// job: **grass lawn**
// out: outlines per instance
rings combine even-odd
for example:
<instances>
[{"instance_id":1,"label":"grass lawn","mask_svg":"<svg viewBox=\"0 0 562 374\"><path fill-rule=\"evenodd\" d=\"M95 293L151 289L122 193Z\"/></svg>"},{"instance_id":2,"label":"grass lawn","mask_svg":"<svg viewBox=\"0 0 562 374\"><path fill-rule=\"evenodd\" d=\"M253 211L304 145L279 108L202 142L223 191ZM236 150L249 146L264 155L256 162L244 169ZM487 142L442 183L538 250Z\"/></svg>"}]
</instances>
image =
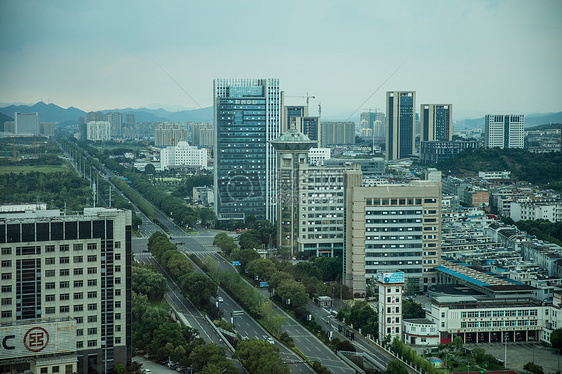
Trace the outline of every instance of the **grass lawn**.
<instances>
[{"instance_id":1,"label":"grass lawn","mask_svg":"<svg viewBox=\"0 0 562 374\"><path fill-rule=\"evenodd\" d=\"M71 169L70 165L66 164L61 165L43 165L33 166L29 165L19 166L0 166L0 175L13 173L17 174L22 173L26 174L30 172L39 172L46 173L59 172L63 172L70 171Z\"/></svg>"}]
</instances>

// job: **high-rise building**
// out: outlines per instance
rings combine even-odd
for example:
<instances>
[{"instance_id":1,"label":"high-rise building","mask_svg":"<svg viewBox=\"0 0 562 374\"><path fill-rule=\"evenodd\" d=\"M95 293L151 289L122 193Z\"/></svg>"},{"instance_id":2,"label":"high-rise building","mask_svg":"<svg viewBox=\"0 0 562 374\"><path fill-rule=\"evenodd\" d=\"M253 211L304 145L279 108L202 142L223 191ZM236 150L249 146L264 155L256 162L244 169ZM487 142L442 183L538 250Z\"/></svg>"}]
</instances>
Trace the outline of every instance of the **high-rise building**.
<instances>
[{"instance_id":1,"label":"high-rise building","mask_svg":"<svg viewBox=\"0 0 562 374\"><path fill-rule=\"evenodd\" d=\"M386 160L389 161L410 157L415 151L415 123L416 119L415 112L415 91L387 91L386 131Z\"/></svg>"},{"instance_id":2,"label":"high-rise building","mask_svg":"<svg viewBox=\"0 0 562 374\"><path fill-rule=\"evenodd\" d=\"M213 139L213 125L209 123L192 123L191 126L192 140L192 144L196 146L208 146L212 145Z\"/></svg>"},{"instance_id":3,"label":"high-rise building","mask_svg":"<svg viewBox=\"0 0 562 374\"><path fill-rule=\"evenodd\" d=\"M453 131L452 110L452 104L420 104L420 141L433 141L437 140L448 141L452 140Z\"/></svg>"},{"instance_id":4,"label":"high-rise building","mask_svg":"<svg viewBox=\"0 0 562 374\"><path fill-rule=\"evenodd\" d=\"M136 125L136 117L135 113L127 113L126 116L126 122L128 126L135 127Z\"/></svg>"},{"instance_id":5,"label":"high-rise building","mask_svg":"<svg viewBox=\"0 0 562 374\"><path fill-rule=\"evenodd\" d=\"M87 139L93 141L109 141L111 138L111 124L107 121L92 121L87 123Z\"/></svg>"},{"instance_id":6,"label":"high-rise building","mask_svg":"<svg viewBox=\"0 0 562 374\"><path fill-rule=\"evenodd\" d=\"M109 373L118 363L128 367L132 359L131 322L131 212L117 209L86 208L83 215L61 215L59 210L13 211L0 213L1 278L2 302L0 322L4 344L13 348L0 350L0 372L67 373Z\"/></svg>"},{"instance_id":7,"label":"high-rise building","mask_svg":"<svg viewBox=\"0 0 562 374\"><path fill-rule=\"evenodd\" d=\"M485 115L485 148L492 148L497 147L502 148L524 148L524 115Z\"/></svg>"},{"instance_id":8,"label":"high-rise building","mask_svg":"<svg viewBox=\"0 0 562 374\"><path fill-rule=\"evenodd\" d=\"M321 123L321 141L322 147L326 147L329 145L338 145L355 144L355 122L333 121L327 121Z\"/></svg>"},{"instance_id":9,"label":"high-rise building","mask_svg":"<svg viewBox=\"0 0 562 374\"><path fill-rule=\"evenodd\" d=\"M462 152L467 149L476 149L481 145L476 141L422 141L420 144L420 162L427 164L434 164L440 161L451 157Z\"/></svg>"},{"instance_id":10,"label":"high-rise building","mask_svg":"<svg viewBox=\"0 0 562 374\"><path fill-rule=\"evenodd\" d=\"M189 134L189 132L184 125L176 123L168 124L170 123L161 123L156 126L154 131L155 137L155 146L159 147L168 146L175 146L181 141L187 142Z\"/></svg>"},{"instance_id":11,"label":"high-rise building","mask_svg":"<svg viewBox=\"0 0 562 374\"><path fill-rule=\"evenodd\" d=\"M279 89L279 79L214 79L214 118L215 126L214 142L215 166L214 170L215 210L218 220L242 220L251 215L259 219L276 220L276 191L277 187L276 156L274 147L269 143L280 135L282 120L283 94Z\"/></svg>"},{"instance_id":12,"label":"high-rise building","mask_svg":"<svg viewBox=\"0 0 562 374\"><path fill-rule=\"evenodd\" d=\"M311 140L319 142L321 137L320 130L320 117L310 116L308 114L308 106L284 106L283 119L283 124L282 133L290 129L295 129L301 132Z\"/></svg>"},{"instance_id":13,"label":"high-rise building","mask_svg":"<svg viewBox=\"0 0 562 374\"><path fill-rule=\"evenodd\" d=\"M89 112L87 113L86 122L99 121L107 121L107 114L102 112L96 111L98 112Z\"/></svg>"},{"instance_id":14,"label":"high-rise building","mask_svg":"<svg viewBox=\"0 0 562 374\"><path fill-rule=\"evenodd\" d=\"M15 126L15 134L23 134L38 135L39 133L38 112L29 113L25 113L15 112L14 118Z\"/></svg>"},{"instance_id":15,"label":"high-rise building","mask_svg":"<svg viewBox=\"0 0 562 374\"><path fill-rule=\"evenodd\" d=\"M118 137L122 135L122 120L123 118L122 113L118 112L112 112L107 114L107 120L110 124L111 128L111 133L113 137Z\"/></svg>"},{"instance_id":16,"label":"high-rise building","mask_svg":"<svg viewBox=\"0 0 562 374\"><path fill-rule=\"evenodd\" d=\"M425 289L436 282L434 268L439 266L440 258L441 214L441 183L430 181L413 181L408 184L384 184L372 186L364 186L362 182L362 174L360 170L345 170L344 175L344 269L345 281L355 294L366 294L366 280L380 273L404 272L407 278L412 278L418 285L420 289Z\"/></svg>"}]
</instances>

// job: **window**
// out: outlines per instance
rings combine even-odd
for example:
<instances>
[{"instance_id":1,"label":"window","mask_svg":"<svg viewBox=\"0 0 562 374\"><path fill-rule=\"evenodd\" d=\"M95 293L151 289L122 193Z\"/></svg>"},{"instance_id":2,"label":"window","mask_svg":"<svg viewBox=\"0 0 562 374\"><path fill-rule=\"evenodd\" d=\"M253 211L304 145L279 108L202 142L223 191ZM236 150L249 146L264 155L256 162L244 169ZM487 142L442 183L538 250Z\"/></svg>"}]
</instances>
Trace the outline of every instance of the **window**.
<instances>
[{"instance_id":1,"label":"window","mask_svg":"<svg viewBox=\"0 0 562 374\"><path fill-rule=\"evenodd\" d=\"M82 263L83 261L83 256L74 256L73 258L73 262L76 263Z\"/></svg>"},{"instance_id":2,"label":"window","mask_svg":"<svg viewBox=\"0 0 562 374\"><path fill-rule=\"evenodd\" d=\"M115 313L114 317L115 319L116 320L120 320L121 318L121 314L119 313Z\"/></svg>"},{"instance_id":3,"label":"window","mask_svg":"<svg viewBox=\"0 0 562 374\"><path fill-rule=\"evenodd\" d=\"M60 276L68 276L69 274L69 269L60 269Z\"/></svg>"},{"instance_id":4,"label":"window","mask_svg":"<svg viewBox=\"0 0 562 374\"><path fill-rule=\"evenodd\" d=\"M69 251L69 245L65 244L63 244L59 246L59 251L64 252Z\"/></svg>"},{"instance_id":5,"label":"window","mask_svg":"<svg viewBox=\"0 0 562 374\"><path fill-rule=\"evenodd\" d=\"M55 289L55 282L48 282L46 283L45 284L45 289Z\"/></svg>"},{"instance_id":6,"label":"window","mask_svg":"<svg viewBox=\"0 0 562 374\"><path fill-rule=\"evenodd\" d=\"M90 298L96 298L97 296L97 292L95 291L90 291L89 293L88 291L87 297Z\"/></svg>"},{"instance_id":7,"label":"window","mask_svg":"<svg viewBox=\"0 0 562 374\"><path fill-rule=\"evenodd\" d=\"M11 248L2 248L1 250L1 254L4 255L11 255L12 251Z\"/></svg>"},{"instance_id":8,"label":"window","mask_svg":"<svg viewBox=\"0 0 562 374\"><path fill-rule=\"evenodd\" d=\"M69 300L70 298L68 293L62 293L64 294L60 294L60 300Z\"/></svg>"},{"instance_id":9,"label":"window","mask_svg":"<svg viewBox=\"0 0 562 374\"><path fill-rule=\"evenodd\" d=\"M81 280L75 280L73 284L75 288L76 287L83 287L83 281Z\"/></svg>"},{"instance_id":10,"label":"window","mask_svg":"<svg viewBox=\"0 0 562 374\"><path fill-rule=\"evenodd\" d=\"M2 298L1 300L1 304L4 305L11 305L12 303L12 299L10 298Z\"/></svg>"},{"instance_id":11,"label":"window","mask_svg":"<svg viewBox=\"0 0 562 374\"><path fill-rule=\"evenodd\" d=\"M83 322L83 317L75 317L75 319L78 324L82 324Z\"/></svg>"},{"instance_id":12,"label":"window","mask_svg":"<svg viewBox=\"0 0 562 374\"><path fill-rule=\"evenodd\" d=\"M59 371L59 366L53 366L52 368L52 372L54 373L58 373Z\"/></svg>"},{"instance_id":13,"label":"window","mask_svg":"<svg viewBox=\"0 0 562 374\"><path fill-rule=\"evenodd\" d=\"M45 252L49 253L50 252L54 252L55 250L55 246L53 245L46 245L45 248Z\"/></svg>"},{"instance_id":14,"label":"window","mask_svg":"<svg viewBox=\"0 0 562 374\"><path fill-rule=\"evenodd\" d=\"M90 250L96 250L97 248L97 244L95 243L88 243L87 245L87 249Z\"/></svg>"},{"instance_id":15,"label":"window","mask_svg":"<svg viewBox=\"0 0 562 374\"><path fill-rule=\"evenodd\" d=\"M114 244L114 246L116 249L121 248L121 243L120 241L116 241Z\"/></svg>"},{"instance_id":16,"label":"window","mask_svg":"<svg viewBox=\"0 0 562 374\"><path fill-rule=\"evenodd\" d=\"M396 313L400 313L400 307L396 307Z\"/></svg>"},{"instance_id":17,"label":"window","mask_svg":"<svg viewBox=\"0 0 562 374\"><path fill-rule=\"evenodd\" d=\"M82 336L83 334L83 329L77 329L77 336Z\"/></svg>"},{"instance_id":18,"label":"window","mask_svg":"<svg viewBox=\"0 0 562 374\"><path fill-rule=\"evenodd\" d=\"M77 305L73 305L75 306L73 308L74 312L78 312L83 311L83 305L81 304Z\"/></svg>"},{"instance_id":19,"label":"window","mask_svg":"<svg viewBox=\"0 0 562 374\"><path fill-rule=\"evenodd\" d=\"M75 274L73 275L82 275L83 273L83 268L75 268L73 273Z\"/></svg>"},{"instance_id":20,"label":"window","mask_svg":"<svg viewBox=\"0 0 562 374\"><path fill-rule=\"evenodd\" d=\"M47 374L48 372L48 368L46 367L42 367L40 373L43 374Z\"/></svg>"},{"instance_id":21,"label":"window","mask_svg":"<svg viewBox=\"0 0 562 374\"><path fill-rule=\"evenodd\" d=\"M45 258L45 265L50 265L55 264L55 258Z\"/></svg>"},{"instance_id":22,"label":"window","mask_svg":"<svg viewBox=\"0 0 562 374\"><path fill-rule=\"evenodd\" d=\"M88 310L90 311L97 310L97 304L88 304Z\"/></svg>"},{"instance_id":23,"label":"window","mask_svg":"<svg viewBox=\"0 0 562 374\"><path fill-rule=\"evenodd\" d=\"M69 288L69 281L61 281L59 285L60 288Z\"/></svg>"},{"instance_id":24,"label":"window","mask_svg":"<svg viewBox=\"0 0 562 374\"><path fill-rule=\"evenodd\" d=\"M60 306L59 311L61 313L68 313L69 311L69 306Z\"/></svg>"},{"instance_id":25,"label":"window","mask_svg":"<svg viewBox=\"0 0 562 374\"><path fill-rule=\"evenodd\" d=\"M69 257L60 257L59 261L61 265L62 264L67 264L71 261L69 261Z\"/></svg>"},{"instance_id":26,"label":"window","mask_svg":"<svg viewBox=\"0 0 562 374\"><path fill-rule=\"evenodd\" d=\"M97 328L88 328L88 335L93 335L97 334Z\"/></svg>"},{"instance_id":27,"label":"window","mask_svg":"<svg viewBox=\"0 0 562 374\"><path fill-rule=\"evenodd\" d=\"M116 301L115 304L115 308L120 308L121 306L121 302L120 301Z\"/></svg>"},{"instance_id":28,"label":"window","mask_svg":"<svg viewBox=\"0 0 562 374\"><path fill-rule=\"evenodd\" d=\"M389 317L387 317L387 323L391 323L391 318Z\"/></svg>"},{"instance_id":29,"label":"window","mask_svg":"<svg viewBox=\"0 0 562 374\"><path fill-rule=\"evenodd\" d=\"M95 279L90 279L89 281L88 279L88 284L86 285L91 286L96 286L97 284L97 280Z\"/></svg>"},{"instance_id":30,"label":"window","mask_svg":"<svg viewBox=\"0 0 562 374\"><path fill-rule=\"evenodd\" d=\"M77 343L76 341L76 348L79 349L83 348L83 343L82 341L78 341Z\"/></svg>"},{"instance_id":31,"label":"window","mask_svg":"<svg viewBox=\"0 0 562 374\"><path fill-rule=\"evenodd\" d=\"M96 322L97 322L97 315L92 315L94 316L88 316L87 320L89 323Z\"/></svg>"},{"instance_id":32,"label":"window","mask_svg":"<svg viewBox=\"0 0 562 374\"><path fill-rule=\"evenodd\" d=\"M93 267L91 267L87 269L87 273L90 274L96 274L97 272L97 268Z\"/></svg>"},{"instance_id":33,"label":"window","mask_svg":"<svg viewBox=\"0 0 562 374\"><path fill-rule=\"evenodd\" d=\"M96 262L97 260L97 256L95 255L88 255L87 257L87 261L90 262Z\"/></svg>"},{"instance_id":34,"label":"window","mask_svg":"<svg viewBox=\"0 0 562 374\"><path fill-rule=\"evenodd\" d=\"M5 285L1 287L1 292L12 292L12 286L10 285Z\"/></svg>"},{"instance_id":35,"label":"window","mask_svg":"<svg viewBox=\"0 0 562 374\"><path fill-rule=\"evenodd\" d=\"M396 333L399 333L400 331L400 327L396 327Z\"/></svg>"},{"instance_id":36,"label":"window","mask_svg":"<svg viewBox=\"0 0 562 374\"><path fill-rule=\"evenodd\" d=\"M48 314L54 314L55 312L55 307L46 307L45 309L45 313Z\"/></svg>"},{"instance_id":37,"label":"window","mask_svg":"<svg viewBox=\"0 0 562 374\"><path fill-rule=\"evenodd\" d=\"M96 342L98 341L94 340L88 340L88 344L87 342L88 347L95 347L97 343Z\"/></svg>"},{"instance_id":38,"label":"window","mask_svg":"<svg viewBox=\"0 0 562 374\"><path fill-rule=\"evenodd\" d=\"M121 330L121 326L120 325L116 325L115 327L115 331L118 332L122 331Z\"/></svg>"},{"instance_id":39,"label":"window","mask_svg":"<svg viewBox=\"0 0 562 374\"><path fill-rule=\"evenodd\" d=\"M81 244L73 244L73 251L82 251L83 249L83 245Z\"/></svg>"},{"instance_id":40,"label":"window","mask_svg":"<svg viewBox=\"0 0 562 374\"><path fill-rule=\"evenodd\" d=\"M45 273L45 277L54 277L55 275L55 270L46 270Z\"/></svg>"},{"instance_id":41,"label":"window","mask_svg":"<svg viewBox=\"0 0 562 374\"><path fill-rule=\"evenodd\" d=\"M12 264L11 260L2 260L1 263L1 267L11 267L12 265Z\"/></svg>"},{"instance_id":42,"label":"window","mask_svg":"<svg viewBox=\"0 0 562 374\"><path fill-rule=\"evenodd\" d=\"M74 299L77 300L79 299L83 299L83 293L81 292L75 292L73 296Z\"/></svg>"},{"instance_id":43,"label":"window","mask_svg":"<svg viewBox=\"0 0 562 374\"><path fill-rule=\"evenodd\" d=\"M115 296L120 296L121 294L121 290L119 289L115 289Z\"/></svg>"},{"instance_id":44,"label":"window","mask_svg":"<svg viewBox=\"0 0 562 374\"><path fill-rule=\"evenodd\" d=\"M121 342L121 338L119 337L115 337L115 344L120 344Z\"/></svg>"},{"instance_id":45,"label":"window","mask_svg":"<svg viewBox=\"0 0 562 374\"><path fill-rule=\"evenodd\" d=\"M115 260L120 260L121 255L118 253L116 253L115 256Z\"/></svg>"},{"instance_id":46,"label":"window","mask_svg":"<svg viewBox=\"0 0 562 374\"><path fill-rule=\"evenodd\" d=\"M117 277L114 279L114 284L120 284L121 282L121 278Z\"/></svg>"},{"instance_id":47,"label":"window","mask_svg":"<svg viewBox=\"0 0 562 374\"><path fill-rule=\"evenodd\" d=\"M121 271L121 267L120 265L116 265L114 268L115 273L116 272L120 272Z\"/></svg>"}]
</instances>

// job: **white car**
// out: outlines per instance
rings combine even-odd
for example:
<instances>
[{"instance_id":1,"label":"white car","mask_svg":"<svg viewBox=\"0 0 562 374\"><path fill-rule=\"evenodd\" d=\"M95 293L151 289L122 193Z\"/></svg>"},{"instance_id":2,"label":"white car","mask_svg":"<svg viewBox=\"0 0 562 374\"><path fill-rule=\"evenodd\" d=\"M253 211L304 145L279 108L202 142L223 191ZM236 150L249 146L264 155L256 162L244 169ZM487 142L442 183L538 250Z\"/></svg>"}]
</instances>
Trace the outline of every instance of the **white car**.
<instances>
[{"instance_id":1,"label":"white car","mask_svg":"<svg viewBox=\"0 0 562 374\"><path fill-rule=\"evenodd\" d=\"M219 296L217 300L218 300L218 302L222 303L224 301L222 297Z\"/></svg>"},{"instance_id":2,"label":"white car","mask_svg":"<svg viewBox=\"0 0 562 374\"><path fill-rule=\"evenodd\" d=\"M274 339L270 337L268 337L267 339L267 343L268 342L271 344L275 344Z\"/></svg>"}]
</instances>

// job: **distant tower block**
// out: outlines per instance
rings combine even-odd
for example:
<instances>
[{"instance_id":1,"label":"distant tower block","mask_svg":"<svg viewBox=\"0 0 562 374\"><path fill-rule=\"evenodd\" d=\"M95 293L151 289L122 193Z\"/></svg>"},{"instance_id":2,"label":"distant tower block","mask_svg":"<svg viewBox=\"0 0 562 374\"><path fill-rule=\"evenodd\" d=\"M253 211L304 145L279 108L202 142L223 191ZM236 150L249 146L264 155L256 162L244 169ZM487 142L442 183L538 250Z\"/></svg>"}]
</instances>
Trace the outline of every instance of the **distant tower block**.
<instances>
[{"instance_id":1,"label":"distant tower block","mask_svg":"<svg viewBox=\"0 0 562 374\"><path fill-rule=\"evenodd\" d=\"M377 282L379 289L379 341L390 334L391 340L395 337L401 339L402 313L402 296L404 285L405 274L402 272L395 273L377 273Z\"/></svg>"},{"instance_id":2,"label":"distant tower block","mask_svg":"<svg viewBox=\"0 0 562 374\"><path fill-rule=\"evenodd\" d=\"M297 250L299 212L301 203L301 196L307 193L306 189L308 180L308 152L314 146L316 142L311 140L305 135L294 129L290 129L277 138L270 142L277 152L278 187L277 206L278 249L281 253L294 256Z\"/></svg>"}]
</instances>

